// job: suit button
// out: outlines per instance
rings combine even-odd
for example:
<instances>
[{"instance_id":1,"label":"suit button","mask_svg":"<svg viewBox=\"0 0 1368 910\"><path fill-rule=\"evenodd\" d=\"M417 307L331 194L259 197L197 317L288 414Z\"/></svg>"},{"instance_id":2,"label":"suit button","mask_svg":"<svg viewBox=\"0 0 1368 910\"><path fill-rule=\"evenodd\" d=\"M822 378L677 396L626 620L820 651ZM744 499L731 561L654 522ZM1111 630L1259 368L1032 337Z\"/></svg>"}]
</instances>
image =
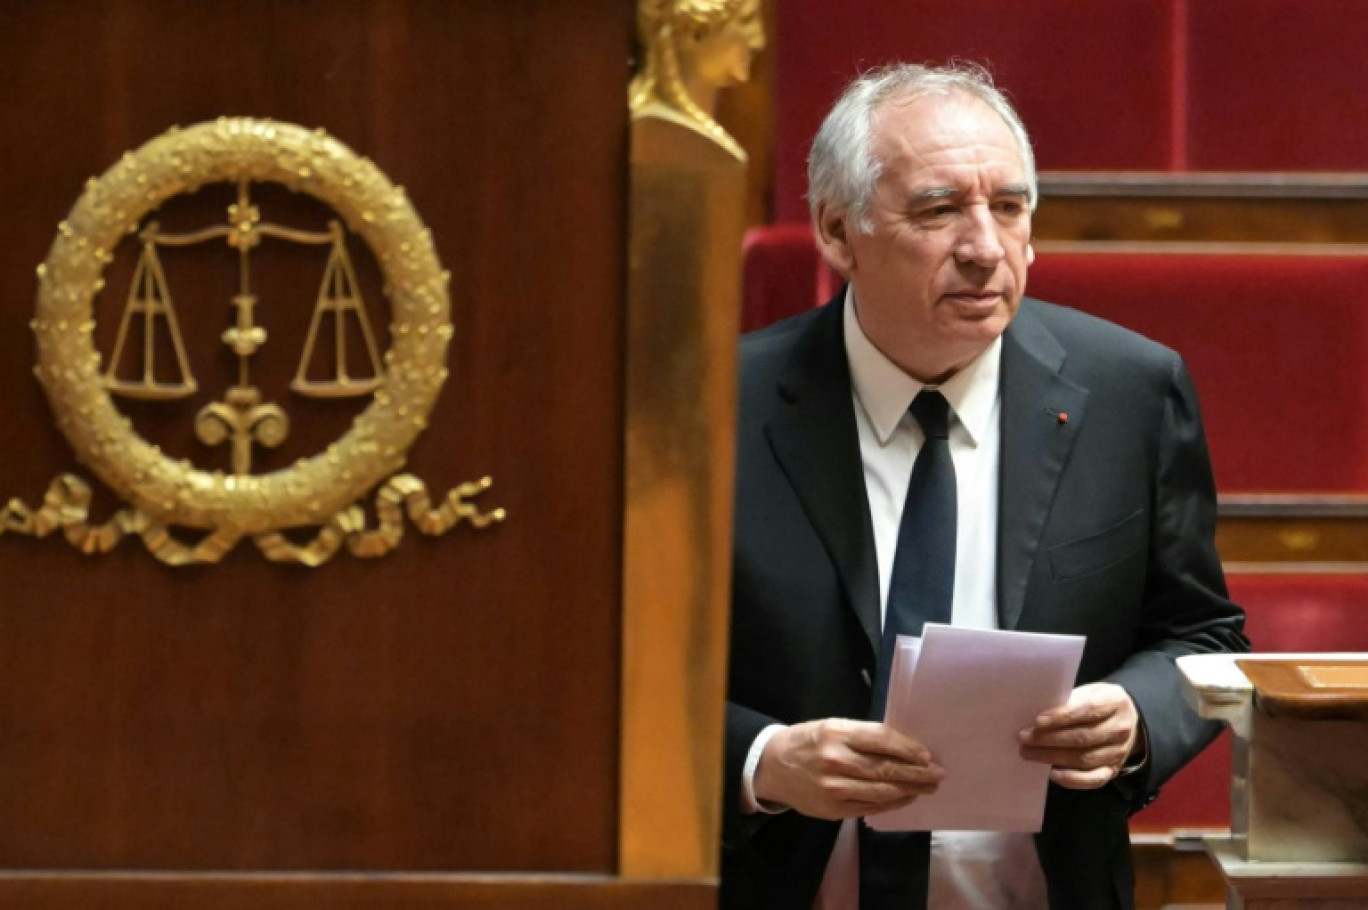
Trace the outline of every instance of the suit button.
<instances>
[{"instance_id":1,"label":"suit button","mask_svg":"<svg viewBox=\"0 0 1368 910\"><path fill-rule=\"evenodd\" d=\"M872 680L870 672L868 669L861 669L861 676L867 688L872 688Z\"/></svg>"}]
</instances>

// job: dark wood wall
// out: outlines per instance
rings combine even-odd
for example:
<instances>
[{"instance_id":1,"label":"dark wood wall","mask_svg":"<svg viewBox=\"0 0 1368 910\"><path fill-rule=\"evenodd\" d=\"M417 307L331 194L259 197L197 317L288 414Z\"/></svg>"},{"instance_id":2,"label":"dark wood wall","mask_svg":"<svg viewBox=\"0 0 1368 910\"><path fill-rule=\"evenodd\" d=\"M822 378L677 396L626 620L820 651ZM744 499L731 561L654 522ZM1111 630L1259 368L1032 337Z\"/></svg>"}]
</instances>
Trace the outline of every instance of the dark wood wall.
<instances>
[{"instance_id":1,"label":"dark wood wall","mask_svg":"<svg viewBox=\"0 0 1368 910\"><path fill-rule=\"evenodd\" d=\"M112 0L0 5L0 110L7 121L0 156L0 495L37 505L53 476L80 472L32 375L35 269L86 180L164 130L226 115L268 117L328 130L401 183L430 228L452 284L451 375L407 465L439 496L457 483L492 474L482 506L507 508L508 521L485 531L462 527L437 540L410 531L393 555L369 562L342 555L318 570L271 564L245 542L215 567L167 568L130 538L107 556L84 556L59 539L0 536L0 868L16 870L219 870L532 871L612 874L616 863L623 313L627 163L626 86L632 7L618 0ZM232 319L228 303L206 285L179 290L177 302L212 339ZM337 421L333 406L279 394L306 441L310 418ZM223 458L186 440L183 456L212 470ZM189 423L198 404L171 404L157 420ZM221 361L200 378L212 399L229 374ZM284 372L266 362L298 353L268 346L258 356L264 376ZM98 301L98 319L115 319L121 299ZM101 491L95 520L107 518L115 502ZM276 303L282 308L312 306L310 295Z\"/></svg>"}]
</instances>

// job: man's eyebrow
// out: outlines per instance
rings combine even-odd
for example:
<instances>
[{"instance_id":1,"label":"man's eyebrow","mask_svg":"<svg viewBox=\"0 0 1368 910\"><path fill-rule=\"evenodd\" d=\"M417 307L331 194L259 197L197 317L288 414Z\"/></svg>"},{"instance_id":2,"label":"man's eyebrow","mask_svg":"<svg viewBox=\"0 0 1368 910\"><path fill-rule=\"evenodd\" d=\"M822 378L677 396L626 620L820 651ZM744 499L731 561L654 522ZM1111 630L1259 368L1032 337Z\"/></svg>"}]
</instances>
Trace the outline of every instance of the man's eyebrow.
<instances>
[{"instance_id":1,"label":"man's eyebrow","mask_svg":"<svg viewBox=\"0 0 1368 910\"><path fill-rule=\"evenodd\" d=\"M908 202L914 205L925 202L949 198L953 198L958 195L958 191L952 187L947 186L943 187L926 188L908 193Z\"/></svg>"},{"instance_id":2,"label":"man's eyebrow","mask_svg":"<svg viewBox=\"0 0 1368 910\"><path fill-rule=\"evenodd\" d=\"M908 204L915 205L946 199L951 199L960 195L960 191L952 186L926 188L910 192L907 197ZM999 188L993 194L993 198L1010 197L1018 197L1029 198L1030 194L1029 186L1024 185L1010 185Z\"/></svg>"}]
</instances>

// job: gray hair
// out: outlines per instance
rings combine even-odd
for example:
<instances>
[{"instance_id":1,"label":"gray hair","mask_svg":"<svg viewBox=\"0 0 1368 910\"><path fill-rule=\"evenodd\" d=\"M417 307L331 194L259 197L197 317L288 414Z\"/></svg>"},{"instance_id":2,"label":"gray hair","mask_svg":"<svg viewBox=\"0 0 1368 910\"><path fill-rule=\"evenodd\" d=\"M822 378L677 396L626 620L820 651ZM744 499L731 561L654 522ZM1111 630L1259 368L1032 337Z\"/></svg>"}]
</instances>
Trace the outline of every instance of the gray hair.
<instances>
[{"instance_id":1,"label":"gray hair","mask_svg":"<svg viewBox=\"0 0 1368 910\"><path fill-rule=\"evenodd\" d=\"M847 86L825 118L813 142L808 168L809 204L814 217L820 204L851 214L862 232L873 230L866 212L883 166L873 153L872 136L878 107L890 100L908 101L928 95L947 96L959 92L981 100L1002 118L1017 141L1029 190L1028 206L1033 212L1039 199L1035 163L1028 133L1018 114L984 68L971 63L955 62L945 68L910 64L892 64L863 74Z\"/></svg>"}]
</instances>

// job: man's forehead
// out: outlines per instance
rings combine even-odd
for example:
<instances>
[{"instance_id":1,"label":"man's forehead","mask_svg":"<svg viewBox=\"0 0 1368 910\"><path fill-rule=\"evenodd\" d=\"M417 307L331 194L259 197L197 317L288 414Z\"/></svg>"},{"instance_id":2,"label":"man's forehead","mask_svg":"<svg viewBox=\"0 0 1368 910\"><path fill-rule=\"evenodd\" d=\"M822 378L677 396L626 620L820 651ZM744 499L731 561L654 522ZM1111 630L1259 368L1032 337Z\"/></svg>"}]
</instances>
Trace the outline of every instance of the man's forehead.
<instances>
[{"instance_id":1,"label":"man's forehead","mask_svg":"<svg viewBox=\"0 0 1368 910\"><path fill-rule=\"evenodd\" d=\"M994 182L1025 183L1025 166L1017 137L1005 120L984 101L962 92L948 95L921 95L904 99L889 99L876 108L871 139L872 151L887 175L896 170L905 179L916 174L926 179L917 182L935 182L928 172L944 170L948 176L958 170L969 168L998 177Z\"/></svg>"},{"instance_id":2,"label":"man's forehead","mask_svg":"<svg viewBox=\"0 0 1368 910\"><path fill-rule=\"evenodd\" d=\"M872 108L876 125L881 121L911 116L933 117L952 113L969 112L1006 125L1005 121L986 100L963 89L948 88L943 90L924 90L886 97L878 101Z\"/></svg>"},{"instance_id":3,"label":"man's forehead","mask_svg":"<svg viewBox=\"0 0 1368 910\"><path fill-rule=\"evenodd\" d=\"M984 100L962 92L943 94L923 94L901 99L895 98L882 101L873 111L871 138L876 148L881 145L893 150L904 147L914 149L952 148L961 145L1006 145L1021 155L1018 138L1006 120Z\"/></svg>"}]
</instances>

